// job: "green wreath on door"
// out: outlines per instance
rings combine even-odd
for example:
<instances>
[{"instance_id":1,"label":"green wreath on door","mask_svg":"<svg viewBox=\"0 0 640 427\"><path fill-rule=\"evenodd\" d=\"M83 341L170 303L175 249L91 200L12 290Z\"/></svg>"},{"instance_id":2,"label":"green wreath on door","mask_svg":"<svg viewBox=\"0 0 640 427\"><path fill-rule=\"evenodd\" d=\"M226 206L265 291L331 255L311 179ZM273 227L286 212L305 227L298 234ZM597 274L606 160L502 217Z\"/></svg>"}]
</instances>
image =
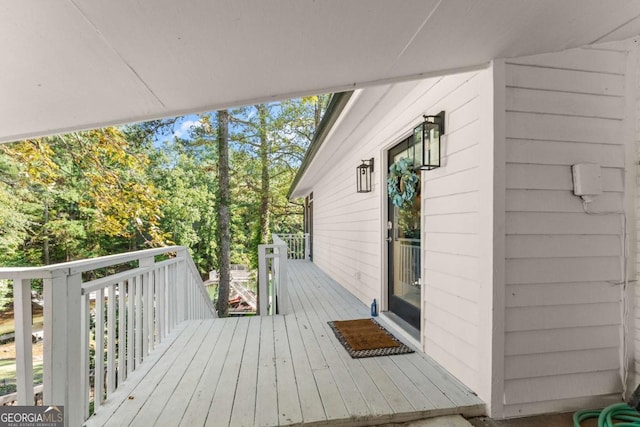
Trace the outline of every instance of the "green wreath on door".
<instances>
[{"instance_id":1,"label":"green wreath on door","mask_svg":"<svg viewBox=\"0 0 640 427\"><path fill-rule=\"evenodd\" d=\"M412 203L417 193L416 188L419 180L418 176L415 172L413 162L407 158L402 158L390 166L387 181L388 194L393 205L399 208L407 207Z\"/></svg>"}]
</instances>

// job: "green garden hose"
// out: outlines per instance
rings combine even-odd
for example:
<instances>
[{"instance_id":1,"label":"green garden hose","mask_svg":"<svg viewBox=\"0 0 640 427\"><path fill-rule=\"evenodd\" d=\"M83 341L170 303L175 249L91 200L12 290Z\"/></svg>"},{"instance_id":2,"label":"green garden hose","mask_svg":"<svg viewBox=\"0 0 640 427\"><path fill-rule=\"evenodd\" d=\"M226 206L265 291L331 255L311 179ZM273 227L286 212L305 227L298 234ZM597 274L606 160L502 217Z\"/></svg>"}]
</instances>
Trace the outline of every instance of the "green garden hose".
<instances>
[{"instance_id":1,"label":"green garden hose","mask_svg":"<svg viewBox=\"0 0 640 427\"><path fill-rule=\"evenodd\" d=\"M585 420L594 418L598 418L598 427L640 427L640 413L631 407L626 403L619 403L608 406L602 410L592 410L578 411L573 415L574 427L580 427L581 423Z\"/></svg>"}]
</instances>

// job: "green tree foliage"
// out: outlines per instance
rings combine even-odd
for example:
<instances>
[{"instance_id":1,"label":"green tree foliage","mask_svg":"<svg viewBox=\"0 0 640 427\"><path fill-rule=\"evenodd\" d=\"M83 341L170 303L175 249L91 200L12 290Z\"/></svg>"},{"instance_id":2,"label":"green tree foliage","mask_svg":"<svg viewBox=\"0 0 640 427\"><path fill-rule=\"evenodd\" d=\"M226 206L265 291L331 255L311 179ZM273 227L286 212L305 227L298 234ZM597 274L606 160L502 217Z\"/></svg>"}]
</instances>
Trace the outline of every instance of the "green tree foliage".
<instances>
[{"instance_id":1,"label":"green tree foliage","mask_svg":"<svg viewBox=\"0 0 640 427\"><path fill-rule=\"evenodd\" d=\"M220 230L215 218L220 206L219 175L218 121L216 113L205 113L191 126L188 135L172 136L176 127L184 118L151 121L119 128L113 127L0 145L0 262L4 265L36 265L124 252L164 244L177 244L189 247L197 266L203 274L220 266L219 244ZM302 207L286 200L286 194L328 101L327 95L245 107L229 111L229 161L230 263L235 264L255 264L258 243L265 241L272 232L294 232L302 229Z\"/></svg>"},{"instance_id":2,"label":"green tree foliage","mask_svg":"<svg viewBox=\"0 0 640 427\"><path fill-rule=\"evenodd\" d=\"M13 226L22 231L23 245L22 259L26 265L45 264L95 256L164 244L167 236L159 229L160 207L163 203L154 184L148 179L146 171L149 161L147 154L130 143L119 129L111 127L102 129L24 141L0 146L3 153L19 170L12 182L13 196L18 198L31 219L29 227ZM11 179L12 173L2 173L6 180ZM16 215L13 223L25 223Z\"/></svg>"}]
</instances>

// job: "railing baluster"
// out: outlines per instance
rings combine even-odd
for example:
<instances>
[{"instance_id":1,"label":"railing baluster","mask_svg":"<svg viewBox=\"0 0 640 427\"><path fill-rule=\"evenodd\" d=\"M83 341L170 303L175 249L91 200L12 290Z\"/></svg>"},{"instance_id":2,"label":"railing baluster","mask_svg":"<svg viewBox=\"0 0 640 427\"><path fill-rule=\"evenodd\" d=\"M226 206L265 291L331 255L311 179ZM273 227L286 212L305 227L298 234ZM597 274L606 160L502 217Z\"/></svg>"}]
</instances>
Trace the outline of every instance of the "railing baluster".
<instances>
[{"instance_id":1,"label":"railing baluster","mask_svg":"<svg viewBox=\"0 0 640 427\"><path fill-rule=\"evenodd\" d=\"M108 303L107 326L107 399L114 390L115 392L116 364L115 366L116 352L116 285L111 285L108 289Z\"/></svg>"},{"instance_id":2,"label":"railing baluster","mask_svg":"<svg viewBox=\"0 0 640 427\"><path fill-rule=\"evenodd\" d=\"M143 339L142 339L144 327L142 321L142 292L143 288L142 283L142 275L135 275L135 301L134 305L135 319L135 325L134 329L135 335L135 341L134 345L135 349L135 362L134 369L138 368L142 360L142 345Z\"/></svg>"},{"instance_id":3,"label":"railing baluster","mask_svg":"<svg viewBox=\"0 0 640 427\"><path fill-rule=\"evenodd\" d=\"M101 289L96 292L95 305L96 318L95 323L95 341L96 349L94 365L94 407L98 407L102 404L104 387L104 354L105 350L104 345L104 289Z\"/></svg>"},{"instance_id":4,"label":"railing baluster","mask_svg":"<svg viewBox=\"0 0 640 427\"><path fill-rule=\"evenodd\" d=\"M154 314L155 316L154 297L155 293L154 288L155 288L154 271L150 270L148 274L147 297L147 303L146 308L147 314L147 338L148 344L147 349L148 355L155 347L155 327Z\"/></svg>"},{"instance_id":5,"label":"railing baluster","mask_svg":"<svg viewBox=\"0 0 640 427\"><path fill-rule=\"evenodd\" d=\"M159 314L158 315L158 342L162 342L165 336L165 324L166 320L165 301L165 284L166 266L163 266L159 272L158 277L157 304Z\"/></svg>"},{"instance_id":6,"label":"railing baluster","mask_svg":"<svg viewBox=\"0 0 640 427\"><path fill-rule=\"evenodd\" d=\"M81 333L83 341L83 352L81 362L82 382L81 386L83 395L81 403L84 417L88 417L90 409L89 401L90 393L90 356L89 352L90 334L90 293L86 293L81 300Z\"/></svg>"},{"instance_id":7,"label":"railing baluster","mask_svg":"<svg viewBox=\"0 0 640 427\"><path fill-rule=\"evenodd\" d=\"M142 351L142 358L145 358L147 356L149 349L148 343L149 341L149 332L148 328L149 320L149 310L148 299L149 287L148 274L146 273L140 276L141 286L142 290L143 290L141 298L141 304L138 308L139 311L141 311L141 316L142 320L140 326L141 331Z\"/></svg>"},{"instance_id":8,"label":"railing baluster","mask_svg":"<svg viewBox=\"0 0 640 427\"><path fill-rule=\"evenodd\" d=\"M125 365L127 344L126 339L126 297L125 280L118 283L118 332L117 336L118 344L118 368L117 381L118 385L122 384L126 378L126 369Z\"/></svg>"},{"instance_id":9,"label":"railing baluster","mask_svg":"<svg viewBox=\"0 0 640 427\"><path fill-rule=\"evenodd\" d=\"M134 353L135 349L134 336L134 309L135 287L135 281L133 277L128 280L127 287L127 358L126 375L129 376L134 368Z\"/></svg>"}]
</instances>

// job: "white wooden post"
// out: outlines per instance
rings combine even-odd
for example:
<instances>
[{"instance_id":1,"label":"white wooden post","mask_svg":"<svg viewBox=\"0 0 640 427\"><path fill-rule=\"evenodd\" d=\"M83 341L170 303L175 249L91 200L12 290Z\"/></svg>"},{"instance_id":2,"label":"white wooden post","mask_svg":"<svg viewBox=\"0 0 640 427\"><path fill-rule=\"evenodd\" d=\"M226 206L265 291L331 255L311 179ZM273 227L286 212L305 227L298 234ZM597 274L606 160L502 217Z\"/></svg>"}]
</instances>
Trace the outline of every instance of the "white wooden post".
<instances>
[{"instance_id":1,"label":"white wooden post","mask_svg":"<svg viewBox=\"0 0 640 427\"><path fill-rule=\"evenodd\" d=\"M144 273L140 276L143 293L142 298L144 304L136 309L142 311L143 317L141 324L135 326L141 329L142 337L142 349L141 349L143 358L146 357L153 348L153 324L152 291L153 287L152 282L152 277L153 273L150 269L148 272ZM139 267L152 267L155 262L154 256L139 259Z\"/></svg>"},{"instance_id":2,"label":"white wooden post","mask_svg":"<svg viewBox=\"0 0 640 427\"><path fill-rule=\"evenodd\" d=\"M289 309L288 286L287 279L288 249L286 244L277 246L279 262L278 281L278 314L289 314Z\"/></svg>"},{"instance_id":3,"label":"white wooden post","mask_svg":"<svg viewBox=\"0 0 640 427\"><path fill-rule=\"evenodd\" d=\"M31 295L30 279L23 279L17 276L13 281L14 305L15 335L17 392L18 405L33 405L34 401L33 386L32 333L32 318Z\"/></svg>"},{"instance_id":4,"label":"white wooden post","mask_svg":"<svg viewBox=\"0 0 640 427\"><path fill-rule=\"evenodd\" d=\"M43 405L65 405L65 426L78 426L84 422L83 409L83 373L81 369L84 349L82 344L81 311L82 285L81 273L73 272L68 269L52 270L50 278L44 280L45 305L44 312L44 382Z\"/></svg>"},{"instance_id":5,"label":"white wooden post","mask_svg":"<svg viewBox=\"0 0 640 427\"><path fill-rule=\"evenodd\" d=\"M177 251L178 264L177 265L177 275L176 288L178 292L180 304L179 321L183 321L187 319L188 313L188 282L186 279L186 248L181 250Z\"/></svg>"},{"instance_id":6,"label":"white wooden post","mask_svg":"<svg viewBox=\"0 0 640 427\"><path fill-rule=\"evenodd\" d=\"M267 245L259 245L258 248L258 280L259 310L259 316L264 316L268 315L268 306L269 300L268 289L268 273L267 268L268 262L266 256Z\"/></svg>"},{"instance_id":7,"label":"white wooden post","mask_svg":"<svg viewBox=\"0 0 640 427\"><path fill-rule=\"evenodd\" d=\"M82 372L81 387L83 396L81 401L83 417L87 418L90 414L89 398L90 392L90 357L89 350L87 346L86 351L83 351L80 368ZM90 339L90 293L86 293L81 300L81 334L83 338L83 342L88 346L89 345Z\"/></svg>"},{"instance_id":8,"label":"white wooden post","mask_svg":"<svg viewBox=\"0 0 640 427\"><path fill-rule=\"evenodd\" d=\"M309 260L310 258L310 234L308 233L304 233L304 258L305 260Z\"/></svg>"}]
</instances>

